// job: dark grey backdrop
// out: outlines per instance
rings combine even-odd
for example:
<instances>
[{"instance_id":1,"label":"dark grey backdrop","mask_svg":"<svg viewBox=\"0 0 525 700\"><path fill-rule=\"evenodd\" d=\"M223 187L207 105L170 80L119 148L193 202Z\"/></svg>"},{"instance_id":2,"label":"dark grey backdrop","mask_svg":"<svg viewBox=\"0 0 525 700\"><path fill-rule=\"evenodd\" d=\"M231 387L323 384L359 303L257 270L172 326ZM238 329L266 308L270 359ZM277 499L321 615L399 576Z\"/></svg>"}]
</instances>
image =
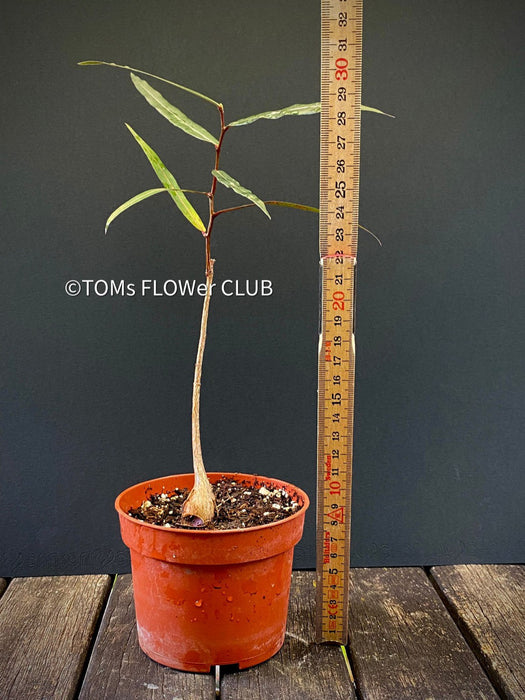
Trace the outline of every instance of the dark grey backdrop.
<instances>
[{"instance_id":1,"label":"dark grey backdrop","mask_svg":"<svg viewBox=\"0 0 525 700\"><path fill-rule=\"evenodd\" d=\"M0 576L127 570L129 560L120 542L113 500L122 488L146 478L190 469L190 392L201 299L196 297L66 296L67 280L201 280L203 241L162 194L120 217L105 238L102 225L113 208L139 191L156 186L156 178L123 124L127 120L161 155L185 187L207 188L211 147L174 130L142 100L122 71L74 66L79 59L102 59L125 63L173 78L224 101L229 119L319 97L320 7L315 0L247 2L199 0L5 2L1 6L2 86L1 329L1 407ZM352 561L355 566L524 561L524 255L523 214L524 6L522 0L438 2L427 0L365 2L364 102L396 114L396 121L364 114L360 220L383 238L382 249L366 234L360 240L357 335L358 347ZM254 209L218 221L215 243L217 280L272 280L273 296L213 298L202 401L203 445L208 468L256 471L295 481L315 496L317 303L317 218L305 213L274 209L272 223ZM318 202L318 116L258 123L229 134L222 167L263 197ZM216 128L214 109L189 96L166 89L166 95L208 128ZM314 507L295 561L298 567L314 567ZM225 192L224 204L238 201Z\"/></svg>"}]
</instances>

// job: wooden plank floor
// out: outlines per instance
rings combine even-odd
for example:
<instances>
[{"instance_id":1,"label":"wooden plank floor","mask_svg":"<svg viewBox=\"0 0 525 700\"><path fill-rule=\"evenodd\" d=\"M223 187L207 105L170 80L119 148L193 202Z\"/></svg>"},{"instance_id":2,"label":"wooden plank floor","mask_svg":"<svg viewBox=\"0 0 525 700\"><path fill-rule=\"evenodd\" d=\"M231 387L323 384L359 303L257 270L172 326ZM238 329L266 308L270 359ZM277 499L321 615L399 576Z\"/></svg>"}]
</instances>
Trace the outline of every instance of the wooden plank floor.
<instances>
[{"instance_id":1,"label":"wooden plank floor","mask_svg":"<svg viewBox=\"0 0 525 700\"><path fill-rule=\"evenodd\" d=\"M525 700L525 566L436 566L428 572L420 568L352 569L351 577L350 643L347 648L314 644L314 572L294 572L287 634L283 649L268 662L242 672L221 668L220 697L226 700L254 699L287 700L347 700L448 700L503 698ZM153 663L138 649L130 576L113 577L102 575L0 580L0 699L11 700L91 699L208 700L217 697L214 676L179 672Z\"/></svg>"},{"instance_id":2,"label":"wooden plank floor","mask_svg":"<svg viewBox=\"0 0 525 700\"><path fill-rule=\"evenodd\" d=\"M502 697L509 698L525 698L525 566L499 566L485 567L464 565L433 568L432 574L451 613Z\"/></svg>"},{"instance_id":3,"label":"wooden plank floor","mask_svg":"<svg viewBox=\"0 0 525 700\"><path fill-rule=\"evenodd\" d=\"M17 698L25 700L48 698L62 698L66 700L75 697L96 628L111 582L110 575L97 576L22 578L13 580L8 586L0 600L0 698Z\"/></svg>"}]
</instances>

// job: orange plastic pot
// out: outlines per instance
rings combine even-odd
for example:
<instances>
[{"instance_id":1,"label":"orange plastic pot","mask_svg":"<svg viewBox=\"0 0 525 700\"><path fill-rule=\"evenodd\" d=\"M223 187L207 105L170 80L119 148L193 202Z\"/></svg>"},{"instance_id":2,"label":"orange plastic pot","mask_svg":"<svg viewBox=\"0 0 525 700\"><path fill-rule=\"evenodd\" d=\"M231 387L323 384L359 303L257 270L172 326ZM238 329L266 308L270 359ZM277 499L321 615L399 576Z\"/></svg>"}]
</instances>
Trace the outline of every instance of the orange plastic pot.
<instances>
[{"instance_id":1,"label":"orange plastic pot","mask_svg":"<svg viewBox=\"0 0 525 700\"><path fill-rule=\"evenodd\" d=\"M118 496L115 505L119 515L122 538L130 550L138 637L141 648L149 657L164 665L185 671L209 672L212 665L237 665L242 669L267 660L281 648L284 640L288 607L294 545L300 540L309 499L305 492L283 481L238 473L212 473L208 476L213 483L223 477L284 489L303 505L300 511L284 520L261 526L236 530L196 530L165 528L144 523L127 515L129 507L137 507L152 492L170 491L176 488L192 488L193 474L175 475L144 482L127 489Z\"/></svg>"}]
</instances>

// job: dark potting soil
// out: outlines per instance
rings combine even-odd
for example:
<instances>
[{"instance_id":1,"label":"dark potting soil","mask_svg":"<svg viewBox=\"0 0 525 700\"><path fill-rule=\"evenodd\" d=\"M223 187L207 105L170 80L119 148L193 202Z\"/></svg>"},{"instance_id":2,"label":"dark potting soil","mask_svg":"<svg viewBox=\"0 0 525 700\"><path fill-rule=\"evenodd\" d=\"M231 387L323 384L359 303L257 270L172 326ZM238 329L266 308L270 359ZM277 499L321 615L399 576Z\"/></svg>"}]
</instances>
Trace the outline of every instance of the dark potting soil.
<instances>
[{"instance_id":1,"label":"dark potting soil","mask_svg":"<svg viewBox=\"0 0 525 700\"><path fill-rule=\"evenodd\" d=\"M224 477L212 485L216 500L216 511L214 519L207 526L183 520L181 516L182 506L189 493L189 489L177 489L165 492L147 494L147 499L138 507L129 510L129 515L139 520L168 528L211 529L221 530L240 529L271 523L284 519L299 511L302 507L296 494L291 493L267 483L236 481Z\"/></svg>"}]
</instances>

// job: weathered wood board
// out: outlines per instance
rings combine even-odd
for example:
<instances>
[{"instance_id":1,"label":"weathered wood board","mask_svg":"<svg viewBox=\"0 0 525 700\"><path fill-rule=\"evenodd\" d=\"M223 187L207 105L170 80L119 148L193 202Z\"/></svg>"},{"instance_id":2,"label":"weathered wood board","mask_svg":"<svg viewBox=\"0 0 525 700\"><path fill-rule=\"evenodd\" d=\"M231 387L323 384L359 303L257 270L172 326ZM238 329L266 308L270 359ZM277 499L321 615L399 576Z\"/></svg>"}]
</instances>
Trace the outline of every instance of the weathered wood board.
<instances>
[{"instance_id":1,"label":"weathered wood board","mask_svg":"<svg viewBox=\"0 0 525 700\"><path fill-rule=\"evenodd\" d=\"M351 657L359 693L364 700L421 699L429 700L494 699L498 697L471 650L446 610L438 595L422 569L416 568L397 568L393 569L353 569L351 573L350 616L350 639Z\"/></svg>"},{"instance_id":2,"label":"weathered wood board","mask_svg":"<svg viewBox=\"0 0 525 700\"><path fill-rule=\"evenodd\" d=\"M249 698L268 698L272 700L322 700L326 698L333 700L350 700L356 697L344 654L339 645L320 645L315 643L315 605L314 572L297 571L293 573L287 631L284 644L280 652L263 664L240 672L231 672L224 675L221 686L221 697L225 700L245 700Z\"/></svg>"},{"instance_id":3,"label":"weathered wood board","mask_svg":"<svg viewBox=\"0 0 525 700\"><path fill-rule=\"evenodd\" d=\"M101 625L94 650L86 673L80 694L80 700L129 700L136 697L142 700L176 699L209 700L215 696L215 683L211 675L203 674L184 673L160 665L150 659L140 649L137 638L132 589L131 575L117 576Z\"/></svg>"},{"instance_id":4,"label":"weathered wood board","mask_svg":"<svg viewBox=\"0 0 525 700\"><path fill-rule=\"evenodd\" d=\"M287 635L282 650L269 661L241 672L222 668L221 699L270 698L274 700L360 699L365 700L486 700L500 697L516 700L525 698L525 566L469 566L433 567L430 579L421 568L359 569L351 570L350 629L349 655L356 679L357 695L352 680L351 671L341 647L315 644L314 573L297 571L293 575ZM215 696L215 678L211 675L184 673L158 665L141 652L137 641L130 575L118 577L110 593L111 577L106 575L0 580L0 699L5 700L68 700L72 698L100 700L139 698L154 700L212 700Z\"/></svg>"},{"instance_id":5,"label":"weathered wood board","mask_svg":"<svg viewBox=\"0 0 525 700\"><path fill-rule=\"evenodd\" d=\"M106 575L93 576L73 576L15 579L11 581L0 601L0 699L5 700L38 700L54 698L65 700L76 697L77 687L84 668L94 632L111 584L111 577Z\"/></svg>"},{"instance_id":6,"label":"weathered wood board","mask_svg":"<svg viewBox=\"0 0 525 700\"><path fill-rule=\"evenodd\" d=\"M432 575L440 589L454 618L477 655L492 681L503 697L513 700L525 699L525 567L516 565L457 565L432 568Z\"/></svg>"}]
</instances>

